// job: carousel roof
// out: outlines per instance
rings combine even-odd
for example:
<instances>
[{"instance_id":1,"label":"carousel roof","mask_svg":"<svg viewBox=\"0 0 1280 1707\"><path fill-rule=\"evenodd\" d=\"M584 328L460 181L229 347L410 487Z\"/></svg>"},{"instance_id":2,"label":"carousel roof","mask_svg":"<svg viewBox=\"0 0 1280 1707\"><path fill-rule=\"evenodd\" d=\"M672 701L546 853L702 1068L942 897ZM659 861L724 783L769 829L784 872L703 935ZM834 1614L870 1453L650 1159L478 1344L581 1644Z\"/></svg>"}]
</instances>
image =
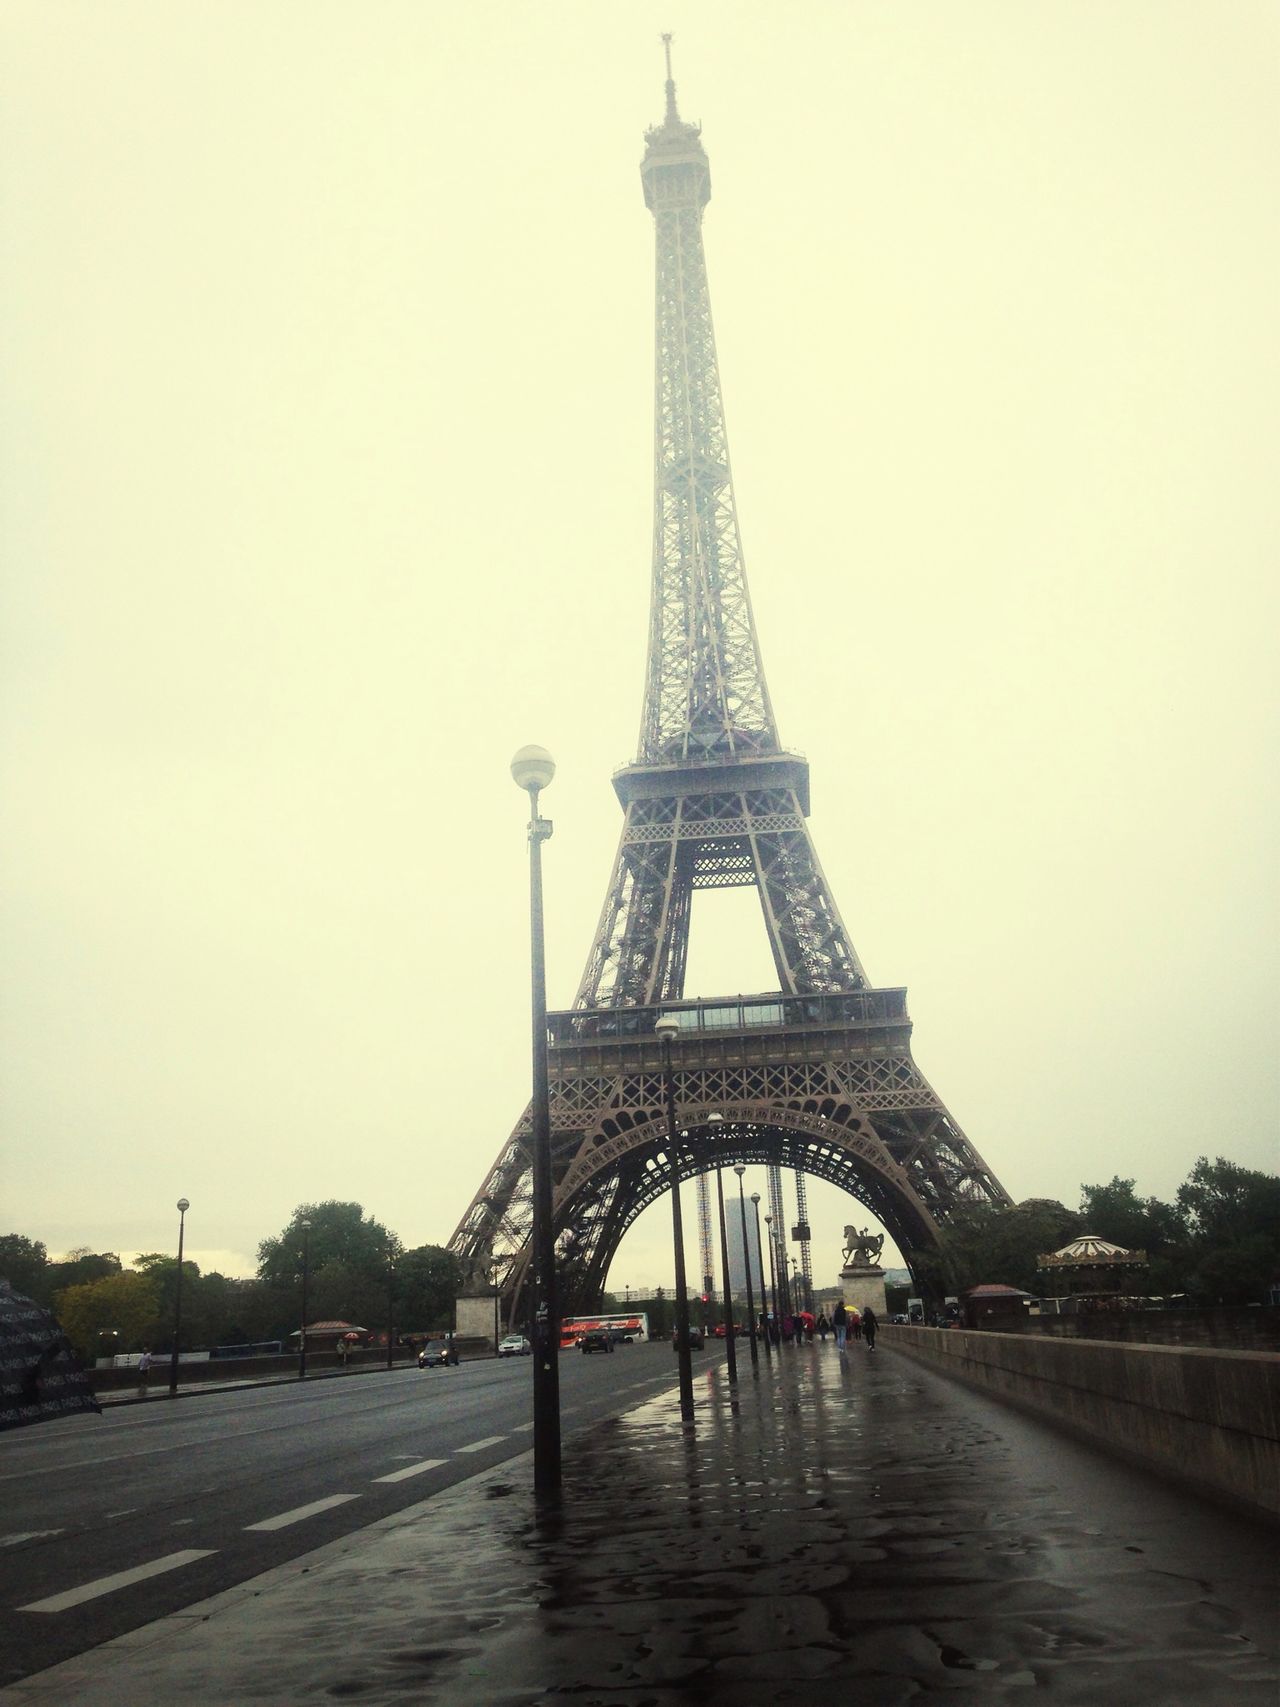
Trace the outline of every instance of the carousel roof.
<instances>
[{"instance_id":1,"label":"carousel roof","mask_svg":"<svg viewBox=\"0 0 1280 1707\"><path fill-rule=\"evenodd\" d=\"M1146 1252L1129 1250L1091 1234L1084 1234L1051 1254L1039 1259L1040 1266L1119 1264L1146 1265Z\"/></svg>"}]
</instances>

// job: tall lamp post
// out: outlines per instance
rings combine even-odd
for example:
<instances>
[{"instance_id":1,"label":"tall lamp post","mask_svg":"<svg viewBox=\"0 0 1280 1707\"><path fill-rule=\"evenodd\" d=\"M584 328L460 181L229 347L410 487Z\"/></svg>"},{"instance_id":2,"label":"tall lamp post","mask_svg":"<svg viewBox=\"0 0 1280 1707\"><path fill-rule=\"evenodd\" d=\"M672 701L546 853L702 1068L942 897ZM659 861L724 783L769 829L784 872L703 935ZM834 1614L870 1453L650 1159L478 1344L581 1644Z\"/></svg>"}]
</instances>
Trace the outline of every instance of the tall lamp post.
<instances>
[{"instance_id":1,"label":"tall lamp post","mask_svg":"<svg viewBox=\"0 0 1280 1707\"><path fill-rule=\"evenodd\" d=\"M764 1218L767 1231L766 1235L770 1258L770 1285L773 1325L770 1338L781 1326L778 1295L775 1240L772 1226L773 1216L767 1212Z\"/></svg>"},{"instance_id":2,"label":"tall lamp post","mask_svg":"<svg viewBox=\"0 0 1280 1707\"><path fill-rule=\"evenodd\" d=\"M394 1237L388 1239L387 1248L387 1353L386 1368L391 1371L394 1361L394 1279L395 1275L394 1264L396 1254Z\"/></svg>"},{"instance_id":3,"label":"tall lamp post","mask_svg":"<svg viewBox=\"0 0 1280 1707\"><path fill-rule=\"evenodd\" d=\"M662 1043L670 1166L675 1274L675 1312L680 1408L683 1422L692 1422L694 1418L690 1332L681 1204L676 1122L675 1086L671 1046L679 1028L674 1015L660 1016L654 1027Z\"/></svg>"},{"instance_id":4,"label":"tall lamp post","mask_svg":"<svg viewBox=\"0 0 1280 1707\"><path fill-rule=\"evenodd\" d=\"M493 1288L494 1310L494 1353L496 1359L499 1354L499 1327L500 1289L498 1281L499 1267L496 1261L491 1267L489 1273L490 1282Z\"/></svg>"},{"instance_id":5,"label":"tall lamp post","mask_svg":"<svg viewBox=\"0 0 1280 1707\"><path fill-rule=\"evenodd\" d=\"M754 1211L758 1269L759 1268L762 1297L761 1302L761 1315L764 1322L763 1339L767 1356L771 1356L773 1351L772 1336L769 1330L768 1313L768 1296L764 1270L759 1207L761 1199L759 1193L751 1193L751 1199Z\"/></svg>"},{"instance_id":6,"label":"tall lamp post","mask_svg":"<svg viewBox=\"0 0 1280 1707\"><path fill-rule=\"evenodd\" d=\"M758 1370L757 1325L751 1271L751 1257L748 1240L743 1181L745 1166L740 1164L733 1167L738 1179L743 1258L745 1263L749 1329L750 1354L753 1370Z\"/></svg>"},{"instance_id":7,"label":"tall lamp post","mask_svg":"<svg viewBox=\"0 0 1280 1707\"><path fill-rule=\"evenodd\" d=\"M180 1221L175 1298L175 1313L173 1347L171 1359L169 1392L171 1398L176 1398L178 1382L179 1344L181 1328L181 1315L185 1214L190 1206L189 1201L184 1197L178 1200L176 1206L180 1214Z\"/></svg>"},{"instance_id":8,"label":"tall lamp post","mask_svg":"<svg viewBox=\"0 0 1280 1707\"><path fill-rule=\"evenodd\" d=\"M534 1484L536 1492L554 1492L561 1486L561 1441L559 1395L559 1326L556 1290L550 1130L541 847L553 832L552 822L539 816L539 793L553 781L555 764L547 750L532 745L521 748L510 763L511 774L517 785L528 793L530 805L529 823L532 1003L532 1145L533 1222L531 1234L534 1441Z\"/></svg>"},{"instance_id":9,"label":"tall lamp post","mask_svg":"<svg viewBox=\"0 0 1280 1707\"><path fill-rule=\"evenodd\" d=\"M724 1322L726 1338L728 1377L731 1388L737 1387L737 1360L733 1300L730 1282L728 1245L722 1175L721 1167L716 1167L716 1182L719 1222L721 1260L724 1292Z\"/></svg>"},{"instance_id":10,"label":"tall lamp post","mask_svg":"<svg viewBox=\"0 0 1280 1707\"><path fill-rule=\"evenodd\" d=\"M303 1237L302 1262L302 1308L298 1376L300 1380L306 1376L307 1347L308 1292L309 1272L309 1234L312 1224L309 1219L304 1219L300 1224Z\"/></svg>"}]
</instances>

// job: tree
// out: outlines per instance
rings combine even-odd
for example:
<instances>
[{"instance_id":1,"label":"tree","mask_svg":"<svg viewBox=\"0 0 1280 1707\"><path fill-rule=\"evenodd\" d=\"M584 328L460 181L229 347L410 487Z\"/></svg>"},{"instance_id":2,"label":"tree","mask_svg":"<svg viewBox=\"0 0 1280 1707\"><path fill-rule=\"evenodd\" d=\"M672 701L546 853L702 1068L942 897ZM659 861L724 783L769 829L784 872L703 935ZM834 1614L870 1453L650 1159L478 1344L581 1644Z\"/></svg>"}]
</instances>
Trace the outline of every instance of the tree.
<instances>
[{"instance_id":1,"label":"tree","mask_svg":"<svg viewBox=\"0 0 1280 1707\"><path fill-rule=\"evenodd\" d=\"M454 1254L437 1245L425 1245L401 1252L397 1260L395 1286L397 1332L428 1331L448 1326L452 1321L454 1305L461 1282L461 1264Z\"/></svg>"},{"instance_id":2,"label":"tree","mask_svg":"<svg viewBox=\"0 0 1280 1707\"><path fill-rule=\"evenodd\" d=\"M1137 1196L1134 1181L1115 1176L1107 1186L1082 1184L1081 1216L1084 1230L1129 1250L1144 1250L1154 1259L1182 1236L1182 1229L1176 1209L1154 1197L1142 1199Z\"/></svg>"},{"instance_id":3,"label":"tree","mask_svg":"<svg viewBox=\"0 0 1280 1707\"><path fill-rule=\"evenodd\" d=\"M359 1203L330 1200L317 1204L300 1204L279 1237L263 1240L258 1247L259 1278L271 1286L282 1289L292 1287L301 1271L304 1243L303 1220L311 1223L305 1239L310 1273L316 1276L330 1261L339 1263L375 1282L385 1274L388 1245L395 1237L381 1223L366 1215Z\"/></svg>"},{"instance_id":4,"label":"tree","mask_svg":"<svg viewBox=\"0 0 1280 1707\"><path fill-rule=\"evenodd\" d=\"M155 1284L148 1276L121 1272L59 1291L54 1298L55 1313L66 1335L85 1357L97 1357L108 1338L114 1351L134 1350L155 1340L159 1325Z\"/></svg>"},{"instance_id":5,"label":"tree","mask_svg":"<svg viewBox=\"0 0 1280 1707\"><path fill-rule=\"evenodd\" d=\"M14 1290L41 1303L48 1303L47 1297L43 1295L49 1265L45 1244L17 1234L0 1235L0 1276L8 1280Z\"/></svg>"},{"instance_id":6,"label":"tree","mask_svg":"<svg viewBox=\"0 0 1280 1707\"><path fill-rule=\"evenodd\" d=\"M1239 1166L1220 1157L1212 1163L1200 1156L1177 1194L1177 1207L1188 1237L1187 1291L1199 1302L1233 1304L1259 1302L1267 1296L1269 1286L1280 1277L1280 1177Z\"/></svg>"},{"instance_id":7,"label":"tree","mask_svg":"<svg viewBox=\"0 0 1280 1707\"><path fill-rule=\"evenodd\" d=\"M982 1283L1001 1283L1038 1293L1037 1260L1079 1234L1079 1217L1056 1200L1032 1199L1013 1206L966 1205L954 1212L942 1229L940 1249L913 1252L913 1272L932 1297L960 1292Z\"/></svg>"}]
</instances>

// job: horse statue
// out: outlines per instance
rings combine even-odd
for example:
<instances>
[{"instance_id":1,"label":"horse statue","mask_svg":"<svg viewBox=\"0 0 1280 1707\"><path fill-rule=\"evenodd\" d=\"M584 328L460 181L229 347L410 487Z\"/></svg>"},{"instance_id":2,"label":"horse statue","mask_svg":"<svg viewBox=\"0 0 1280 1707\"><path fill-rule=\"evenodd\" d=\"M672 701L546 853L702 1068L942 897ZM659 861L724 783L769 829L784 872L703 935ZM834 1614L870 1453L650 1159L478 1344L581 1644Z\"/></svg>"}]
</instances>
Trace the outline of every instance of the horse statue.
<instances>
[{"instance_id":1,"label":"horse statue","mask_svg":"<svg viewBox=\"0 0 1280 1707\"><path fill-rule=\"evenodd\" d=\"M884 1234L872 1235L867 1227L857 1231L853 1226L845 1226L844 1234L843 1266L873 1266L878 1263L884 1242Z\"/></svg>"}]
</instances>

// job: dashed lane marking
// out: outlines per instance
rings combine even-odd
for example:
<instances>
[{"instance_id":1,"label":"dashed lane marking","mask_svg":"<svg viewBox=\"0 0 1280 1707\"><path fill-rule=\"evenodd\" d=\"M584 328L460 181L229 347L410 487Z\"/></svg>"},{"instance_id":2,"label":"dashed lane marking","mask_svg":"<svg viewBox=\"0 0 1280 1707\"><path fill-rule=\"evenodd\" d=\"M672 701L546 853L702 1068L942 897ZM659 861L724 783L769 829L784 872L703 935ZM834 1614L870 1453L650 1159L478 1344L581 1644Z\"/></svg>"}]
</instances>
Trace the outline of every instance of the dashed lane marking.
<instances>
[{"instance_id":1,"label":"dashed lane marking","mask_svg":"<svg viewBox=\"0 0 1280 1707\"><path fill-rule=\"evenodd\" d=\"M534 1427L534 1423L531 1421L515 1426L511 1432L525 1432L532 1431Z\"/></svg>"},{"instance_id":2,"label":"dashed lane marking","mask_svg":"<svg viewBox=\"0 0 1280 1707\"><path fill-rule=\"evenodd\" d=\"M49 1613L60 1612L142 1581L171 1571L209 1556L217 1550L209 1549L192 1549L172 1553L140 1566L92 1581L79 1587L18 1608L19 1611Z\"/></svg>"},{"instance_id":3,"label":"dashed lane marking","mask_svg":"<svg viewBox=\"0 0 1280 1707\"><path fill-rule=\"evenodd\" d=\"M430 1459L410 1464L394 1472L373 1479L375 1483L395 1483L418 1475L439 1467L447 1461L440 1459Z\"/></svg>"},{"instance_id":4,"label":"dashed lane marking","mask_svg":"<svg viewBox=\"0 0 1280 1707\"><path fill-rule=\"evenodd\" d=\"M17 1532L0 1536L0 1547L14 1546L27 1541L55 1536L65 1531L60 1528L55 1528L28 1532Z\"/></svg>"},{"instance_id":5,"label":"dashed lane marking","mask_svg":"<svg viewBox=\"0 0 1280 1707\"><path fill-rule=\"evenodd\" d=\"M506 1439L506 1435L488 1437L458 1448L457 1453L475 1453L493 1445L499 1444Z\"/></svg>"},{"instance_id":6,"label":"dashed lane marking","mask_svg":"<svg viewBox=\"0 0 1280 1707\"><path fill-rule=\"evenodd\" d=\"M269 1532L284 1528L324 1511L359 1497L355 1494L342 1493L330 1496L245 1527L247 1531Z\"/></svg>"}]
</instances>

